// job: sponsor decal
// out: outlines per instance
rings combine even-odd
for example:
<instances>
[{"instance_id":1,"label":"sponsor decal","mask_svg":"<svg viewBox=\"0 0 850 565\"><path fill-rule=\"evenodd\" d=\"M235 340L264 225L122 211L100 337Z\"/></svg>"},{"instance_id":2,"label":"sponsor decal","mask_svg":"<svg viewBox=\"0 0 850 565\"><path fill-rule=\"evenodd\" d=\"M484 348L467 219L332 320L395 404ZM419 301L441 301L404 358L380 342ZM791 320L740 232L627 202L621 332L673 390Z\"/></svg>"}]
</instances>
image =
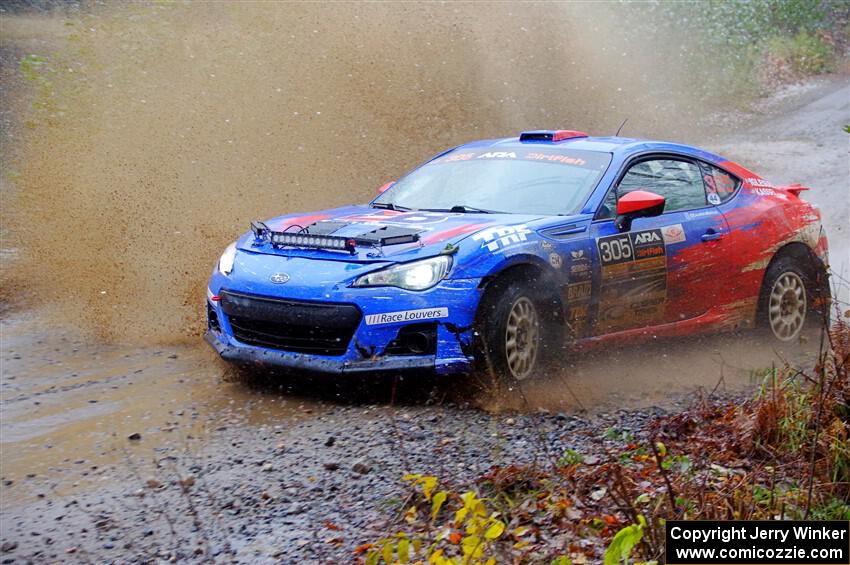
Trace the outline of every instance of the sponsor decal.
<instances>
[{"instance_id":1,"label":"sponsor decal","mask_svg":"<svg viewBox=\"0 0 850 565\"><path fill-rule=\"evenodd\" d=\"M591 297L593 289L592 280L592 272L590 254L583 249L572 249L564 257L569 266L569 284L562 292L562 299L567 308L567 323L571 338L576 339L590 335L592 327L589 316Z\"/></svg>"},{"instance_id":2,"label":"sponsor decal","mask_svg":"<svg viewBox=\"0 0 850 565\"><path fill-rule=\"evenodd\" d=\"M579 166L585 165L586 161L579 158L570 157L566 155L556 154L534 153L528 153L525 157L526 159L547 161Z\"/></svg>"},{"instance_id":3,"label":"sponsor decal","mask_svg":"<svg viewBox=\"0 0 850 565\"><path fill-rule=\"evenodd\" d=\"M480 155L475 159L496 158L505 158L514 159L517 157L515 152L488 152Z\"/></svg>"},{"instance_id":4,"label":"sponsor decal","mask_svg":"<svg viewBox=\"0 0 850 565\"><path fill-rule=\"evenodd\" d=\"M367 325L379 325L413 321L432 320L434 319L445 318L449 316L449 312L447 307L439 307L435 308L431 308L401 311L366 315L365 320Z\"/></svg>"},{"instance_id":5,"label":"sponsor decal","mask_svg":"<svg viewBox=\"0 0 850 565\"><path fill-rule=\"evenodd\" d=\"M658 321L663 313L666 299L667 277L666 248L664 230L656 229L604 237L596 240L601 264L601 284L598 319L603 331L611 331L633 327ZM684 241L684 234L681 224L665 228L677 228L679 235Z\"/></svg>"},{"instance_id":6,"label":"sponsor decal","mask_svg":"<svg viewBox=\"0 0 850 565\"><path fill-rule=\"evenodd\" d=\"M563 258L558 254L553 252L549 254L549 262L552 267L556 269L560 269L563 265Z\"/></svg>"},{"instance_id":7,"label":"sponsor decal","mask_svg":"<svg viewBox=\"0 0 850 565\"><path fill-rule=\"evenodd\" d=\"M756 194L762 196L774 196L777 194L776 193L773 189L769 188L756 188L752 190Z\"/></svg>"},{"instance_id":8,"label":"sponsor decal","mask_svg":"<svg viewBox=\"0 0 850 565\"><path fill-rule=\"evenodd\" d=\"M554 245L550 242L543 240L541 242L541 246L543 250L545 250L550 251L554 249Z\"/></svg>"},{"instance_id":9,"label":"sponsor decal","mask_svg":"<svg viewBox=\"0 0 850 565\"><path fill-rule=\"evenodd\" d=\"M528 227L523 224L513 226L506 226L490 228L482 231L473 236L473 240L482 241L482 247L486 247L489 251L494 252L522 242L527 241L527 235L531 233Z\"/></svg>"},{"instance_id":10,"label":"sponsor decal","mask_svg":"<svg viewBox=\"0 0 850 565\"><path fill-rule=\"evenodd\" d=\"M349 222L378 223L384 225L422 226L426 225L431 225L447 221L449 218L459 216L459 213L419 212L404 212L400 213L388 210L369 214L355 214L336 218L332 221Z\"/></svg>"},{"instance_id":11,"label":"sponsor decal","mask_svg":"<svg viewBox=\"0 0 850 565\"><path fill-rule=\"evenodd\" d=\"M686 212L684 216L688 219L694 219L704 217L713 216L719 214L717 210L713 208L709 209L695 212Z\"/></svg>"},{"instance_id":12,"label":"sponsor decal","mask_svg":"<svg viewBox=\"0 0 850 565\"><path fill-rule=\"evenodd\" d=\"M745 183L755 187L774 188L771 182L764 180L766 179L750 177L745 179Z\"/></svg>"},{"instance_id":13,"label":"sponsor decal","mask_svg":"<svg viewBox=\"0 0 850 565\"><path fill-rule=\"evenodd\" d=\"M460 161L467 161L473 159L476 153L458 153L450 155L443 160L443 162L448 163Z\"/></svg>"},{"instance_id":14,"label":"sponsor decal","mask_svg":"<svg viewBox=\"0 0 850 565\"><path fill-rule=\"evenodd\" d=\"M497 151L475 152L453 153L435 160L431 164L444 164L468 161L478 159L518 159L541 162L554 163L580 167L599 168L599 163L588 162L587 160L580 157L568 155L561 152L545 152L537 149L532 151Z\"/></svg>"},{"instance_id":15,"label":"sponsor decal","mask_svg":"<svg viewBox=\"0 0 850 565\"><path fill-rule=\"evenodd\" d=\"M598 239L597 244L601 262L603 266L612 265L666 255L662 233L660 229L637 232L610 236Z\"/></svg>"},{"instance_id":16,"label":"sponsor decal","mask_svg":"<svg viewBox=\"0 0 850 565\"><path fill-rule=\"evenodd\" d=\"M686 236L682 224L676 224L662 228L662 234L665 244L669 245L686 241Z\"/></svg>"},{"instance_id":17,"label":"sponsor decal","mask_svg":"<svg viewBox=\"0 0 850 565\"><path fill-rule=\"evenodd\" d=\"M707 199L710 204L714 205L718 205L721 203L721 199L719 195L713 192L708 194Z\"/></svg>"},{"instance_id":18,"label":"sponsor decal","mask_svg":"<svg viewBox=\"0 0 850 565\"><path fill-rule=\"evenodd\" d=\"M591 297L592 287L591 282L583 282L569 285L567 295L568 301L574 301Z\"/></svg>"}]
</instances>

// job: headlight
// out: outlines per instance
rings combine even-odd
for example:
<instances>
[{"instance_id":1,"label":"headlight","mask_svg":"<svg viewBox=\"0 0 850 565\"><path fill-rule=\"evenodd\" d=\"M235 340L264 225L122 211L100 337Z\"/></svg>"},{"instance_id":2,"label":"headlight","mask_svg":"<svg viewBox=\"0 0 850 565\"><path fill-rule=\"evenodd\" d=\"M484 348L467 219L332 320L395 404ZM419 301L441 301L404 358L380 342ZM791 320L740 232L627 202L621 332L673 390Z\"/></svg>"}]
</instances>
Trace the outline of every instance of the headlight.
<instances>
[{"instance_id":1,"label":"headlight","mask_svg":"<svg viewBox=\"0 0 850 565\"><path fill-rule=\"evenodd\" d=\"M225 275L229 275L233 269L234 262L237 250L235 242L227 246L220 258L218 265L219 272Z\"/></svg>"},{"instance_id":2,"label":"headlight","mask_svg":"<svg viewBox=\"0 0 850 565\"><path fill-rule=\"evenodd\" d=\"M425 290L432 287L445 277L451 266L451 257L446 255L394 266L364 275L355 280L354 286L359 287L388 286L394 286L409 290Z\"/></svg>"}]
</instances>

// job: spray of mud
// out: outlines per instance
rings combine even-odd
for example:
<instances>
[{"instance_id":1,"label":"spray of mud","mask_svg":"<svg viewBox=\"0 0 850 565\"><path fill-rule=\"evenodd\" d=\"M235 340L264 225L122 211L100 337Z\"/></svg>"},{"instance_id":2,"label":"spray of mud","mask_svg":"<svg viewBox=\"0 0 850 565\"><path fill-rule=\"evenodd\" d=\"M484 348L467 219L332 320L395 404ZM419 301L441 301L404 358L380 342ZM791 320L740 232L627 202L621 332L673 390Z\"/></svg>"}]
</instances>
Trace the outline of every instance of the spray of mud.
<instances>
[{"instance_id":1,"label":"spray of mud","mask_svg":"<svg viewBox=\"0 0 850 565\"><path fill-rule=\"evenodd\" d=\"M439 150L470 139L509 135L532 127L568 127L603 134L612 133L627 115L631 131L675 137L675 111L697 96L683 73L659 61L658 48L671 55L682 47L667 36L662 46L647 35L637 43L617 33L627 22L604 6L473 4L335 4L213 3L202 5L125 5L91 11L6 16L3 27L18 31L5 38L7 51L28 40L18 55L35 54L15 94L35 101L14 144L14 182L4 188L4 225L11 226L4 247L18 246L22 259L3 271L7 289L24 290L53 309L51 315L110 340L170 340L197 333L201 325L205 280L221 249L246 229L250 219L369 200L377 187Z\"/></svg>"}]
</instances>

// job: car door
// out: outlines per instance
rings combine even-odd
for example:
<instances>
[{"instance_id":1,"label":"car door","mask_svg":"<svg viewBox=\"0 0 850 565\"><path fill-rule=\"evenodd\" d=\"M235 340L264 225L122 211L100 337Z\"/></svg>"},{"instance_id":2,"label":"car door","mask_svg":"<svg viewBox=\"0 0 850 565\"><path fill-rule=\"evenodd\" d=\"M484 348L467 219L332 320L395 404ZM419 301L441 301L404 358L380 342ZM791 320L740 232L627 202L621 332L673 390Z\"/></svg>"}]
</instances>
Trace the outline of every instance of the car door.
<instances>
[{"instance_id":1,"label":"car door","mask_svg":"<svg viewBox=\"0 0 850 565\"><path fill-rule=\"evenodd\" d=\"M719 209L708 200L702 173L698 162L682 156L658 155L642 157L629 163L605 199L590 230L591 236L595 241L594 274L598 290L595 294L594 330L597 335L689 319L705 313L712 306L710 296L695 294L696 283L709 281L726 254L728 227ZM636 189L653 192L665 197L665 210L660 216L634 219L629 232L619 232L614 221L617 198Z\"/></svg>"}]
</instances>

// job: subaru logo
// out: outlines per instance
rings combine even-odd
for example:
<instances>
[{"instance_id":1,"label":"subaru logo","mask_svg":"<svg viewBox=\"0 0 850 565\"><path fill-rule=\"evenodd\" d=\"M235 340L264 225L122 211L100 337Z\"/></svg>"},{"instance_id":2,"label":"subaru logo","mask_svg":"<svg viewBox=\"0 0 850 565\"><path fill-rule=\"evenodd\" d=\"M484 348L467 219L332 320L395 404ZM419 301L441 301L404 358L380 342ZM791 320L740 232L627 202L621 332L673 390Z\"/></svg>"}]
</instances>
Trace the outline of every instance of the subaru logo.
<instances>
[{"instance_id":1,"label":"subaru logo","mask_svg":"<svg viewBox=\"0 0 850 565\"><path fill-rule=\"evenodd\" d=\"M290 280L290 276L286 273L275 273L270 276L270 282L277 284L282 284L287 282Z\"/></svg>"}]
</instances>

